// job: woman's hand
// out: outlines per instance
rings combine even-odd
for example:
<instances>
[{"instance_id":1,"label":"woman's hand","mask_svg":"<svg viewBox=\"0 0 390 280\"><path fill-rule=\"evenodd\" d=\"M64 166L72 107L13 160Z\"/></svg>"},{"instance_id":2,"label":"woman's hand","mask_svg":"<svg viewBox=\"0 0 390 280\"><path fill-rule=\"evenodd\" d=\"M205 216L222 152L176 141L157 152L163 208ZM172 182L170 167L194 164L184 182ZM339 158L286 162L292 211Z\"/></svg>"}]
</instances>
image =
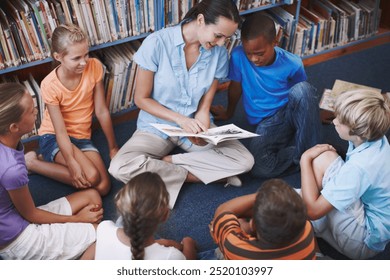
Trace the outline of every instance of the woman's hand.
<instances>
[{"instance_id":1,"label":"woman's hand","mask_svg":"<svg viewBox=\"0 0 390 280\"><path fill-rule=\"evenodd\" d=\"M184 116L180 116L176 121L176 122L179 126L181 128L185 131L191 133L198 133L202 132L207 131L207 127L200 121L198 119L190 118Z\"/></svg>"}]
</instances>

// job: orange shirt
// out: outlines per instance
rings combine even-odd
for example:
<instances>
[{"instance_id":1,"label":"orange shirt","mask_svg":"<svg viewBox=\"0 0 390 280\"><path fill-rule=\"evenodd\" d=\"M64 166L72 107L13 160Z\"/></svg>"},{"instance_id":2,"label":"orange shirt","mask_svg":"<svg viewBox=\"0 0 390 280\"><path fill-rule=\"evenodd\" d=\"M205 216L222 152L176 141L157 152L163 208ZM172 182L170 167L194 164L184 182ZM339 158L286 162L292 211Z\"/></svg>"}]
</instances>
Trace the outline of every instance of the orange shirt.
<instances>
[{"instance_id":1,"label":"orange shirt","mask_svg":"<svg viewBox=\"0 0 390 280\"><path fill-rule=\"evenodd\" d=\"M308 220L306 223L304 231L297 241L291 244L282 248L263 248L257 238L248 234L241 229L238 219L234 214L226 212L218 216L211 224L211 235L223 254L225 259L240 260L294 260L315 259L315 239L311 224Z\"/></svg>"},{"instance_id":2,"label":"orange shirt","mask_svg":"<svg viewBox=\"0 0 390 280\"><path fill-rule=\"evenodd\" d=\"M101 62L94 58L90 58L82 75L79 85L72 91L67 89L59 80L56 74L56 71L58 67L48 74L41 83L41 92L43 100L45 104L55 105L59 106L64 120L68 135L78 139L91 139L91 132L92 118L94 111L94 96L93 92L96 84L102 80L103 76L103 68ZM39 135L50 134L55 134L53 124L47 109L45 109L44 116L39 131Z\"/></svg>"}]
</instances>

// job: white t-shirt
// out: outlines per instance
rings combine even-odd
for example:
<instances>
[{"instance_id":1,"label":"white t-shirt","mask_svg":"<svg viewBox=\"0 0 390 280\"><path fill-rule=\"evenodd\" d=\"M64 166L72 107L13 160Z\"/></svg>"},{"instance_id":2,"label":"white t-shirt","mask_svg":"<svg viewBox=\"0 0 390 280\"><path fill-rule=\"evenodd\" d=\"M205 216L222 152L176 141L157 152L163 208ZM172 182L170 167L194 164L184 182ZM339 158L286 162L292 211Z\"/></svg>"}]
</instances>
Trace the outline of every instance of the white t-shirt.
<instances>
[{"instance_id":1,"label":"white t-shirt","mask_svg":"<svg viewBox=\"0 0 390 280\"><path fill-rule=\"evenodd\" d=\"M113 221L106 220L100 223L97 229L96 249L95 254L95 260L128 260L132 258L131 251L130 247L124 244L119 240L117 236L117 232L118 228ZM166 247L161 245L157 243L153 243L152 245L145 247L145 253L144 260L184 260L186 259L182 252L177 249L173 247Z\"/></svg>"}]
</instances>

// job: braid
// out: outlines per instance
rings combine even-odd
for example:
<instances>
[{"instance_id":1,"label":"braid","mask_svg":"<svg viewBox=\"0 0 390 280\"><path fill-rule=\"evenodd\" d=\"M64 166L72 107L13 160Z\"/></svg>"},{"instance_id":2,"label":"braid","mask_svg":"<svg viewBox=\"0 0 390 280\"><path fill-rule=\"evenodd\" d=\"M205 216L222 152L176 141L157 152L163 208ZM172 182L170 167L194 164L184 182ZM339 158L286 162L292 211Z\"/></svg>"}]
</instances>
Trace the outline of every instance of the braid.
<instances>
[{"instance_id":1,"label":"braid","mask_svg":"<svg viewBox=\"0 0 390 280\"><path fill-rule=\"evenodd\" d=\"M132 257L135 260L142 260L144 259L145 237L145 228L144 230L145 225L144 221L142 218L142 214L138 212L136 207L132 208L136 211L129 215L129 219L131 222L129 226L127 228L127 232L125 232L130 238Z\"/></svg>"},{"instance_id":2,"label":"braid","mask_svg":"<svg viewBox=\"0 0 390 280\"><path fill-rule=\"evenodd\" d=\"M158 174L149 172L145 172L138 175L131 179L118 193L115 198L117 208L119 213L123 219L123 228L124 232L130 239L132 258L135 260L143 260L145 255L145 247L148 241L154 234L158 224L162 222L166 216L169 200L169 196L164 183Z\"/></svg>"}]
</instances>

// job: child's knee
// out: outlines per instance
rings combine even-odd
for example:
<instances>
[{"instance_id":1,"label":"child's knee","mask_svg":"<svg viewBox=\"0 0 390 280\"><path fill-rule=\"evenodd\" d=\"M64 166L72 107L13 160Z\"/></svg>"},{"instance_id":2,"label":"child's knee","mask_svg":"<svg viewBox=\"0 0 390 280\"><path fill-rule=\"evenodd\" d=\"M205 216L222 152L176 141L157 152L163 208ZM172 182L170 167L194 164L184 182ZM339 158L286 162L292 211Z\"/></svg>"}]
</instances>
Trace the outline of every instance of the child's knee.
<instances>
[{"instance_id":1,"label":"child's knee","mask_svg":"<svg viewBox=\"0 0 390 280\"><path fill-rule=\"evenodd\" d=\"M97 186L99 183L100 185L101 177L97 169L95 168L91 168L87 173L86 175L87 179L91 184L93 186Z\"/></svg>"},{"instance_id":2,"label":"child's knee","mask_svg":"<svg viewBox=\"0 0 390 280\"><path fill-rule=\"evenodd\" d=\"M99 193L102 196L106 195L110 190L111 186L111 183L109 179L108 174L100 174L98 169L92 169L94 170L90 170L87 176L88 181L92 184L90 185L95 188Z\"/></svg>"},{"instance_id":3,"label":"child's knee","mask_svg":"<svg viewBox=\"0 0 390 280\"><path fill-rule=\"evenodd\" d=\"M104 196L108 194L111 188L111 184L110 181L102 181L100 184L95 187L95 188L98 192L101 195L99 196Z\"/></svg>"},{"instance_id":4,"label":"child's knee","mask_svg":"<svg viewBox=\"0 0 390 280\"><path fill-rule=\"evenodd\" d=\"M294 100L298 101L307 100L309 101L318 100L318 92L314 86L307 82L300 82L292 87L290 91L289 97L289 101L294 101Z\"/></svg>"},{"instance_id":5,"label":"child's knee","mask_svg":"<svg viewBox=\"0 0 390 280\"><path fill-rule=\"evenodd\" d=\"M100 206L102 205L102 201L101 196L97 189L93 188L88 188L90 189L86 189L84 193L88 197L89 203L90 204L99 204Z\"/></svg>"}]
</instances>

